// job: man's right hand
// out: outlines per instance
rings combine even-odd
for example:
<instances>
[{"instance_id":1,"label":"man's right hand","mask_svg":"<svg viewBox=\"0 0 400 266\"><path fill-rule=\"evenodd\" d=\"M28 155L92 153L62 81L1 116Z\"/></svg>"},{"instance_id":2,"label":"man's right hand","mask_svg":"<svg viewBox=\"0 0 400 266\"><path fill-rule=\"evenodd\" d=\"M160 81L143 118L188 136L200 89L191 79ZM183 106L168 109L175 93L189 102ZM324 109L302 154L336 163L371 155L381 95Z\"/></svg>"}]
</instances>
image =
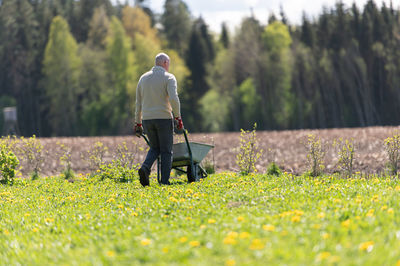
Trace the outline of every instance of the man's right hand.
<instances>
[{"instance_id":1,"label":"man's right hand","mask_svg":"<svg viewBox=\"0 0 400 266\"><path fill-rule=\"evenodd\" d=\"M143 129L142 124L136 123L135 128L134 126L135 135L140 138L143 134Z\"/></svg>"},{"instance_id":2,"label":"man's right hand","mask_svg":"<svg viewBox=\"0 0 400 266\"><path fill-rule=\"evenodd\" d=\"M177 117L175 118L176 124L176 126L178 130L182 130L183 128L183 123L181 117Z\"/></svg>"}]
</instances>

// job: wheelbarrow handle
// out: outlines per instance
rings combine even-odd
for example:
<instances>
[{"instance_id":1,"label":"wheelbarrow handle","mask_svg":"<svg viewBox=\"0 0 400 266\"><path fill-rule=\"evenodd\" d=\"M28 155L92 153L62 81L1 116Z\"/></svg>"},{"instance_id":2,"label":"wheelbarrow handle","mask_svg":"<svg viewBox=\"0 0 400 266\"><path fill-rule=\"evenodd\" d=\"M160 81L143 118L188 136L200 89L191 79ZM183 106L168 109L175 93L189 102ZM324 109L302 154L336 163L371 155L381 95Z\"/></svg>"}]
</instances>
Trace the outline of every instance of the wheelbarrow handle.
<instances>
[{"instance_id":1,"label":"wheelbarrow handle","mask_svg":"<svg viewBox=\"0 0 400 266\"><path fill-rule=\"evenodd\" d=\"M150 143L147 137L143 132L141 135L144 139L146 142L149 147L150 145Z\"/></svg>"}]
</instances>

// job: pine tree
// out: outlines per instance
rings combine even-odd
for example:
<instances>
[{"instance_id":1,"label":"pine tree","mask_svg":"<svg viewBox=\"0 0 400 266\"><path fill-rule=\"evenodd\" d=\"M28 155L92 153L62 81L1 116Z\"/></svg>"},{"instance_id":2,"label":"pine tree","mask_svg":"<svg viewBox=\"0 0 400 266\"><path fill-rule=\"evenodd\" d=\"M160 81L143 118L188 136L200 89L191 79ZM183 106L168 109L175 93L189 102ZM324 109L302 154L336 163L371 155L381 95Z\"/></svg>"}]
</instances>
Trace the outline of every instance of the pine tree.
<instances>
[{"instance_id":1,"label":"pine tree","mask_svg":"<svg viewBox=\"0 0 400 266\"><path fill-rule=\"evenodd\" d=\"M190 36L191 28L191 16L187 5L181 0L166 0L164 6L164 12L161 17L161 23L163 26L163 32L165 35L168 42L168 48L176 50L182 58L185 54L187 49Z\"/></svg>"}]
</instances>

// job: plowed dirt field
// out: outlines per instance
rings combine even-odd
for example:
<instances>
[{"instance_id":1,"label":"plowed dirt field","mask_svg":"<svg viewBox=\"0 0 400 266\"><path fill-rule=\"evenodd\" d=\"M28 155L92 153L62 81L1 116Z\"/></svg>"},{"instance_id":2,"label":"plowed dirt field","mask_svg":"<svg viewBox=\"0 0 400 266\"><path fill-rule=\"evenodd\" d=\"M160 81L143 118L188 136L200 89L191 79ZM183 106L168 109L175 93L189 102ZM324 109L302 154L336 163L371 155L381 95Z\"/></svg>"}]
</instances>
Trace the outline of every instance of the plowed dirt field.
<instances>
[{"instance_id":1,"label":"plowed dirt field","mask_svg":"<svg viewBox=\"0 0 400 266\"><path fill-rule=\"evenodd\" d=\"M383 143L385 138L400 130L400 127L369 127L367 128L357 128L310 130L272 131L257 131L258 146L263 149L263 153L256 166L260 172L264 172L270 162L275 161L283 170L295 174L300 174L307 170L307 151L305 146L308 134L313 134L322 139L326 153L325 160L326 172L331 173L337 171L337 151L332 146L333 141L338 138L353 139L356 146L355 161L355 170L366 174L381 173L385 170L387 158ZM135 161L139 163L144 159L145 153L140 147L147 148L146 144L143 139L139 139L133 136L121 136L117 137L84 137L62 138L39 138L47 152L43 166L42 175L58 175L63 168L59 160L61 152L59 142L70 148L72 157L72 168L77 173L86 173L91 171L88 163L85 159L87 151L93 147L96 142L102 142L109 149L105 157L105 161L111 161L116 152L118 145L125 142L131 151L136 151ZM240 133L209 133L205 134L198 133L189 135L190 141L202 142L216 145L203 161L207 160L215 164L217 172L226 171L237 171L236 160L236 149L239 145ZM23 162L21 171L24 175L28 174L28 169ZM175 143L183 140L183 136L176 136Z\"/></svg>"}]
</instances>

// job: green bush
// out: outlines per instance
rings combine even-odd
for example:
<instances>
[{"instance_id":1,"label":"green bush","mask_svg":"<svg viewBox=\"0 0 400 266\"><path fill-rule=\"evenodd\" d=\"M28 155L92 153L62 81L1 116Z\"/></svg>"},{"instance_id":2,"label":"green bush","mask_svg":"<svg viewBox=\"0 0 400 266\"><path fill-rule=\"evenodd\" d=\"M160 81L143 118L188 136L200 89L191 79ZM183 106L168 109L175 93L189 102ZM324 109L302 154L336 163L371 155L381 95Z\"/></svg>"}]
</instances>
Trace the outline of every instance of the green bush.
<instances>
[{"instance_id":1,"label":"green bush","mask_svg":"<svg viewBox=\"0 0 400 266\"><path fill-rule=\"evenodd\" d=\"M6 184L12 184L14 180L16 168L19 164L19 161L16 155L10 150L8 146L1 142L0 147L0 182Z\"/></svg>"},{"instance_id":2,"label":"green bush","mask_svg":"<svg viewBox=\"0 0 400 266\"><path fill-rule=\"evenodd\" d=\"M345 177L349 178L353 175L354 169L354 164L355 146L353 140L349 141L348 139L344 140L340 138L339 140L335 140L333 146L337 148L338 150L338 158L339 156L338 165L339 169L342 176Z\"/></svg>"},{"instance_id":3,"label":"green bush","mask_svg":"<svg viewBox=\"0 0 400 266\"><path fill-rule=\"evenodd\" d=\"M400 158L400 134L396 133L391 137L389 137L384 140L384 144L386 152L388 156L388 162L387 164L391 175L397 175L399 166Z\"/></svg>"},{"instance_id":4,"label":"green bush","mask_svg":"<svg viewBox=\"0 0 400 266\"><path fill-rule=\"evenodd\" d=\"M256 172L256 168L255 165L257 161L260 157L263 151L259 149L256 136L256 129L257 125L255 123L252 131L246 131L241 128L240 141L240 145L238 149L238 152L236 156L236 163L239 168L239 172L243 175L247 175L252 172Z\"/></svg>"},{"instance_id":5,"label":"green bush","mask_svg":"<svg viewBox=\"0 0 400 266\"><path fill-rule=\"evenodd\" d=\"M283 173L282 172L278 165L274 162L270 163L267 169L267 173L268 175L279 176Z\"/></svg>"},{"instance_id":6,"label":"green bush","mask_svg":"<svg viewBox=\"0 0 400 266\"><path fill-rule=\"evenodd\" d=\"M325 168L324 164L324 160L325 152L322 146L321 141L318 137L318 140L315 135L311 134L309 134L307 139L306 148L308 153L307 155L307 159L309 170L309 174L314 177L319 176L323 173L323 169Z\"/></svg>"}]
</instances>

